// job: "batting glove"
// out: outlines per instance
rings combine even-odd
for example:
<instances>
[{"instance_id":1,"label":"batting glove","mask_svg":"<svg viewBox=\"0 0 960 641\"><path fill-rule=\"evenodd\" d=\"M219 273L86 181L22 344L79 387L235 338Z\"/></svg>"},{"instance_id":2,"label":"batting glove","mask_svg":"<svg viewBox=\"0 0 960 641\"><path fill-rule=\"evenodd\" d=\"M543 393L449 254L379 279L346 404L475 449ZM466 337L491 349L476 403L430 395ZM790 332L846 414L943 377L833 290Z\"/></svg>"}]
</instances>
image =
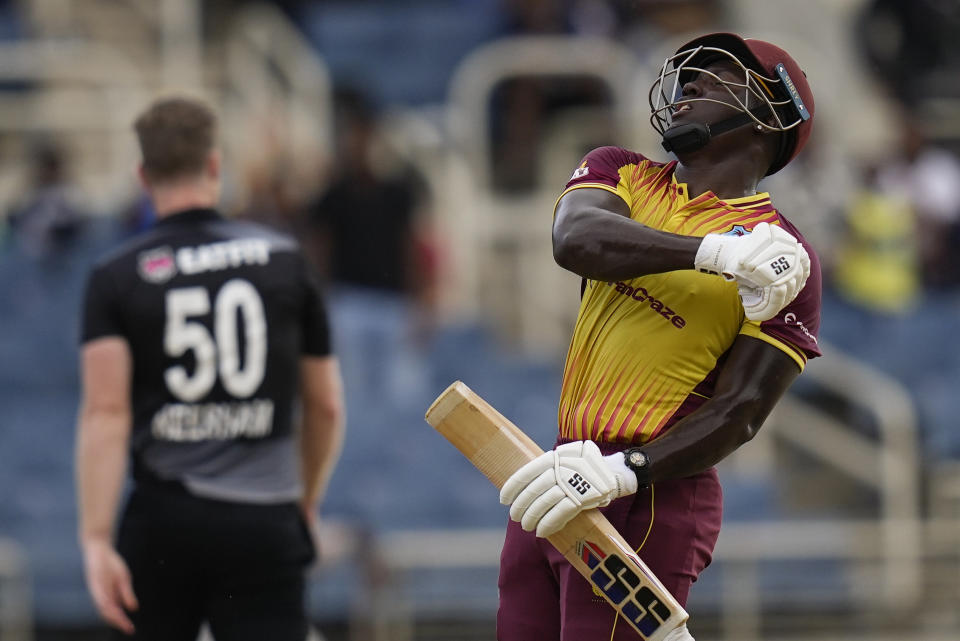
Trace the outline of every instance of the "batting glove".
<instances>
[{"instance_id":1,"label":"batting glove","mask_svg":"<svg viewBox=\"0 0 960 641\"><path fill-rule=\"evenodd\" d=\"M694 637L690 633L685 623L670 632L664 639L664 641L695 641Z\"/></svg>"},{"instance_id":2,"label":"batting glove","mask_svg":"<svg viewBox=\"0 0 960 641\"><path fill-rule=\"evenodd\" d=\"M610 500L636 492L638 485L636 474L625 465L622 451L604 458L595 442L587 440L563 444L527 463L510 476L501 488L500 502L511 507L509 516L527 531L536 530L537 536L547 537L560 530L581 511L610 504Z\"/></svg>"},{"instance_id":3,"label":"batting glove","mask_svg":"<svg viewBox=\"0 0 960 641\"><path fill-rule=\"evenodd\" d=\"M776 316L795 297L802 285L798 287L795 283L786 283L764 288L738 285L738 293L747 318L756 321L766 321Z\"/></svg>"},{"instance_id":4,"label":"batting glove","mask_svg":"<svg viewBox=\"0 0 960 641\"><path fill-rule=\"evenodd\" d=\"M810 260L806 251L796 238L778 226L760 222L751 233L741 236L714 234L706 235L700 245L695 260L695 268L702 272L722 275L726 280L736 281L747 319L758 321L769 320L794 299L805 284L810 271Z\"/></svg>"}]
</instances>

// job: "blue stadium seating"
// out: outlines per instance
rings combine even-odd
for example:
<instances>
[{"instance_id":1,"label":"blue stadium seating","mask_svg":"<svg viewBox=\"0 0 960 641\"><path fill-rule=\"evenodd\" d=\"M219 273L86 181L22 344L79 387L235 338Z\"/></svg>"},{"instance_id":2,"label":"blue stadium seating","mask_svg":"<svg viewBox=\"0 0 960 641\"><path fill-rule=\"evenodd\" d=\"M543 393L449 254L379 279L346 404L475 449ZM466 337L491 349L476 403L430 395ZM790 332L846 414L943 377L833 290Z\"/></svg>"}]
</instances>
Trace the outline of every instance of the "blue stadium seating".
<instances>
[{"instance_id":1,"label":"blue stadium seating","mask_svg":"<svg viewBox=\"0 0 960 641\"><path fill-rule=\"evenodd\" d=\"M389 1L305 3L299 23L332 70L335 81L364 82L360 88L384 104L428 104L441 102L446 96L449 77L467 53L496 34L499 25L495 3L487 2L453 1L390 2ZM390 65L384 65L383 60L391 60Z\"/></svg>"},{"instance_id":2,"label":"blue stadium seating","mask_svg":"<svg viewBox=\"0 0 960 641\"><path fill-rule=\"evenodd\" d=\"M849 303L829 292L825 293L821 333L824 340L891 376L907 388L914 398L919 414L923 452L926 459L933 462L960 457L960 430L955 429L955 417L960 414L960 396L956 392L956 383L960 378L960 352L955 343L956 319L960 314L960 294L948 292L927 292L916 307L900 315L885 315L872 313Z\"/></svg>"}]
</instances>

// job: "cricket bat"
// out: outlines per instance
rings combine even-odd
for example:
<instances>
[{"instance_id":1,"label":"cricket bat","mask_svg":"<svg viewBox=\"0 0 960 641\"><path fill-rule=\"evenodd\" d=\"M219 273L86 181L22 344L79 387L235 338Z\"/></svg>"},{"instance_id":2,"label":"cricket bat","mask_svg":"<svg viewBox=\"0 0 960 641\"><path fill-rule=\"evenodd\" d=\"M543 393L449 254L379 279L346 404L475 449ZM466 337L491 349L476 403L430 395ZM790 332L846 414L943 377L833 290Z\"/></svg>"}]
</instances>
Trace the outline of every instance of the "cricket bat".
<instances>
[{"instance_id":1,"label":"cricket bat","mask_svg":"<svg viewBox=\"0 0 960 641\"><path fill-rule=\"evenodd\" d=\"M598 509L590 509L579 514L560 531L547 538L620 614L642 638L648 641L662 641L673 630L686 622L689 616ZM450 442L499 489L517 469L543 452L533 440L462 382L458 381L452 384L435 400L426 413L425 420Z\"/></svg>"}]
</instances>

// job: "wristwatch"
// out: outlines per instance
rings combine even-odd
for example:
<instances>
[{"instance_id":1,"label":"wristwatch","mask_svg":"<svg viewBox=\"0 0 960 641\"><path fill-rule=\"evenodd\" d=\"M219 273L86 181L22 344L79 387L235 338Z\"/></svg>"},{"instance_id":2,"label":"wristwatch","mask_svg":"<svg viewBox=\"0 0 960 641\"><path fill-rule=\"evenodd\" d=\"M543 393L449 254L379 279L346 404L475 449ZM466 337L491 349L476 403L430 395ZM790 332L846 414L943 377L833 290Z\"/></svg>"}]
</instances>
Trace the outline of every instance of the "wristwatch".
<instances>
[{"instance_id":1,"label":"wristwatch","mask_svg":"<svg viewBox=\"0 0 960 641\"><path fill-rule=\"evenodd\" d=\"M634 471L638 481L638 488L643 489L650 486L650 469L651 461L648 454L638 447L624 449L624 461L627 466Z\"/></svg>"}]
</instances>

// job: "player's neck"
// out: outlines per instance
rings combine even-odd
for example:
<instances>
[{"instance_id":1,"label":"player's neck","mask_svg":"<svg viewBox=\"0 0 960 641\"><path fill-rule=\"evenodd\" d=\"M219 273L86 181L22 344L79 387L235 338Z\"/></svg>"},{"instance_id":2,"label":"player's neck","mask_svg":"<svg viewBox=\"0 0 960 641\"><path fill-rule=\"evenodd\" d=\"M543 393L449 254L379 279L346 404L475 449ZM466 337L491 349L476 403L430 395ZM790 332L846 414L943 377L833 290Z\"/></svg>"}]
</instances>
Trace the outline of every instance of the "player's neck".
<instances>
[{"instance_id":1,"label":"player's neck","mask_svg":"<svg viewBox=\"0 0 960 641\"><path fill-rule=\"evenodd\" d=\"M690 198L694 198L708 191L722 199L733 199L752 195L758 192L758 179L750 168L738 166L736 160L727 160L723 162L716 162L712 159L690 158L681 160L675 171L676 181L687 184Z\"/></svg>"},{"instance_id":2,"label":"player's neck","mask_svg":"<svg viewBox=\"0 0 960 641\"><path fill-rule=\"evenodd\" d=\"M758 190L758 185L763 176L768 165L766 148L762 139L752 135L750 131L730 132L714 139L705 147L690 153L678 154L679 161L675 173L677 181L687 183L690 199L709 191L722 199L731 199L754 195Z\"/></svg>"},{"instance_id":3,"label":"player's neck","mask_svg":"<svg viewBox=\"0 0 960 641\"><path fill-rule=\"evenodd\" d=\"M172 184L155 186L150 190L155 212L158 218L162 218L178 212L193 209L207 209L216 207L219 199L219 189L206 181L191 181Z\"/></svg>"}]
</instances>

